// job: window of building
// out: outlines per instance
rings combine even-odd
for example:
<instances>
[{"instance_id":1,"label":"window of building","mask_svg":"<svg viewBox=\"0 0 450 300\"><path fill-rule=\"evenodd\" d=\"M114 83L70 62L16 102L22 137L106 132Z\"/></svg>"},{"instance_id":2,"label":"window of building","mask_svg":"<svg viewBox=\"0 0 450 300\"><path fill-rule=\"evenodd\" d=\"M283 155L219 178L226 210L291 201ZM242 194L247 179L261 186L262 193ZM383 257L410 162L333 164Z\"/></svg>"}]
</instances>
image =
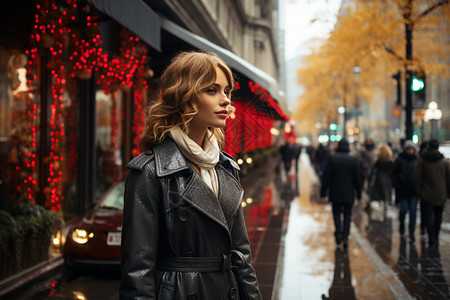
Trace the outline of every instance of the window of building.
<instances>
[{"instance_id":1,"label":"window of building","mask_svg":"<svg viewBox=\"0 0 450 300\"><path fill-rule=\"evenodd\" d=\"M40 99L35 86L29 91L26 68L29 58L21 51L0 46L0 187L1 209L8 209L16 203L34 201L39 188L39 165L38 158L40 146Z\"/></svg>"},{"instance_id":2,"label":"window of building","mask_svg":"<svg viewBox=\"0 0 450 300\"><path fill-rule=\"evenodd\" d=\"M0 46L0 195L2 199L1 204L1 209L9 209L18 203L29 203L38 204L55 211L61 211L65 204L69 212L71 206L70 202L75 200L75 186L77 178L76 129L76 117L77 113L76 104L76 80L69 80L62 86L58 85L59 79L50 75L52 67L50 62L43 71L48 73L49 80L44 83L40 77L42 73L42 59L35 53L28 55L21 51ZM43 92L52 96L46 98L42 97Z\"/></svg>"},{"instance_id":3,"label":"window of building","mask_svg":"<svg viewBox=\"0 0 450 300\"><path fill-rule=\"evenodd\" d=\"M124 93L120 90L106 94L101 90L96 90L96 113L95 152L95 160L96 164L95 171L95 184L94 198L98 200L111 186L122 178L123 174L122 160L123 128L124 113L123 98Z\"/></svg>"}]
</instances>

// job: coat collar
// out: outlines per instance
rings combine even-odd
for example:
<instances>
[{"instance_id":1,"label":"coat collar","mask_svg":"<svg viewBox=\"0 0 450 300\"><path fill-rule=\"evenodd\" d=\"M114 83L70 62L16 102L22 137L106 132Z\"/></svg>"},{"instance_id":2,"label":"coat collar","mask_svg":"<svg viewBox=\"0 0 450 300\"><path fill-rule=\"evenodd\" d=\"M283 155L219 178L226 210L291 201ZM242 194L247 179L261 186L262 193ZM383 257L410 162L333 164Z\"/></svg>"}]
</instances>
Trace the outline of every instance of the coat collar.
<instances>
[{"instance_id":1,"label":"coat collar","mask_svg":"<svg viewBox=\"0 0 450 300\"><path fill-rule=\"evenodd\" d=\"M162 177L178 172L189 169L189 165L187 161L184 157L176 144L171 137L167 137L163 142L159 144L154 146L153 149L155 155L156 173L158 177Z\"/></svg>"},{"instance_id":2,"label":"coat collar","mask_svg":"<svg viewBox=\"0 0 450 300\"><path fill-rule=\"evenodd\" d=\"M239 167L234 159L222 151L218 163L215 167L219 183L219 193L218 198L197 173L190 167L188 162L184 157L175 142L169 136L160 144L153 147L155 157L156 171L157 176L162 177L177 173L188 169L193 175L184 189L181 193L180 197L207 216L221 225L230 233L230 220L240 206L243 194L243 190L239 183L237 178L229 171L233 168L239 171Z\"/></svg>"},{"instance_id":3,"label":"coat collar","mask_svg":"<svg viewBox=\"0 0 450 300\"><path fill-rule=\"evenodd\" d=\"M188 161L184 157L178 147L174 141L171 137L167 137L163 142L153 147L153 150L155 154L156 170L156 174L160 177L166 176L171 174L185 170L190 169ZM234 159L221 150L218 164L219 164L227 168L227 164L238 171L241 171L238 165Z\"/></svg>"}]
</instances>

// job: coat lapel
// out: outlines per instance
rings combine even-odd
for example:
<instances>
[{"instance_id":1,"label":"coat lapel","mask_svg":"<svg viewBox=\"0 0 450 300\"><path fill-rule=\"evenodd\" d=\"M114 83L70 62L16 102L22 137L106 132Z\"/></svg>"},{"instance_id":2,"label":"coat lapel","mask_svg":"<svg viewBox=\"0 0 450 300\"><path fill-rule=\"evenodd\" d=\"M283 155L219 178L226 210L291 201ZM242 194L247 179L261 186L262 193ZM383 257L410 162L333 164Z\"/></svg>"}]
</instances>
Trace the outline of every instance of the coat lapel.
<instances>
[{"instance_id":1,"label":"coat lapel","mask_svg":"<svg viewBox=\"0 0 450 300\"><path fill-rule=\"evenodd\" d=\"M196 208L204 214L218 223L222 226L229 232L227 222L218 199L212 190L195 171L191 181L187 184L186 188L182 194L181 193L181 198Z\"/></svg>"},{"instance_id":2,"label":"coat lapel","mask_svg":"<svg viewBox=\"0 0 450 300\"><path fill-rule=\"evenodd\" d=\"M170 137L167 137L162 143L154 146L153 150L155 154L155 158L156 172L157 176L161 177L165 176L184 170L189 169L188 163L181 153L176 144Z\"/></svg>"},{"instance_id":3,"label":"coat lapel","mask_svg":"<svg viewBox=\"0 0 450 300\"><path fill-rule=\"evenodd\" d=\"M231 219L239 208L240 207L243 195L243 189L233 175L232 175L221 165L216 166L216 172L218 177L219 185L219 201L225 218L227 222Z\"/></svg>"},{"instance_id":4,"label":"coat lapel","mask_svg":"<svg viewBox=\"0 0 450 300\"><path fill-rule=\"evenodd\" d=\"M215 221L225 228L228 232L232 229L228 227L229 222L239 208L241 204L243 193L243 189L234 177L222 166L218 165L216 168L219 184L219 195L218 199L212 190L196 172L192 179L188 184L181 196L184 200Z\"/></svg>"}]
</instances>

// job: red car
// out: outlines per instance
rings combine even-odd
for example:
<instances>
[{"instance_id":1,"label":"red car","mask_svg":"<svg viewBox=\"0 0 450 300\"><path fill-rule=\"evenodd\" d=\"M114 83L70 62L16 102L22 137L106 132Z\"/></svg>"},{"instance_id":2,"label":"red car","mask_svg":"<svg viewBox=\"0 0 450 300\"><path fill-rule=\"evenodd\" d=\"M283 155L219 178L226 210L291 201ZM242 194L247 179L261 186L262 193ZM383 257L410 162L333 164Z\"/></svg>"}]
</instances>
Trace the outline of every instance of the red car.
<instances>
[{"instance_id":1,"label":"red car","mask_svg":"<svg viewBox=\"0 0 450 300\"><path fill-rule=\"evenodd\" d=\"M73 271L93 271L98 270L119 271L121 254L120 245L121 241L121 237L125 181L122 180L112 186L98 202L91 211L86 214L82 220L72 225L67 235L63 253L66 266Z\"/></svg>"}]
</instances>

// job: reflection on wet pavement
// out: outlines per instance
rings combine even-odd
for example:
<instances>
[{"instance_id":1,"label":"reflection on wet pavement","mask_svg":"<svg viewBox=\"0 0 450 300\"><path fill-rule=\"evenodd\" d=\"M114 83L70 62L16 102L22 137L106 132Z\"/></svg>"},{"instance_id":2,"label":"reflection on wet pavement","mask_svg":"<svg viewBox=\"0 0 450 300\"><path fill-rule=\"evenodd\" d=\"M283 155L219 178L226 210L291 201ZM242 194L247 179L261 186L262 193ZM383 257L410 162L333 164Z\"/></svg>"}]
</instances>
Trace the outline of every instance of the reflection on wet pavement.
<instances>
[{"instance_id":1,"label":"reflection on wet pavement","mask_svg":"<svg viewBox=\"0 0 450 300\"><path fill-rule=\"evenodd\" d=\"M345 299L351 300L356 299L354 289L352 285L351 280L350 264L347 251L346 251L339 248L335 250L335 268L334 272L333 281L328 293L328 297L323 294L321 299Z\"/></svg>"},{"instance_id":2,"label":"reflection on wet pavement","mask_svg":"<svg viewBox=\"0 0 450 300\"><path fill-rule=\"evenodd\" d=\"M247 230L248 235L252 251L254 258L257 254L261 239L268 222L269 214L271 210L272 206L271 202L273 189L269 187L264 190L263 197L260 205L256 205L252 206L245 210L245 218Z\"/></svg>"},{"instance_id":3,"label":"reflection on wet pavement","mask_svg":"<svg viewBox=\"0 0 450 300\"><path fill-rule=\"evenodd\" d=\"M423 249L420 257L421 275L418 284L425 290L427 295L432 299L449 299L450 297L449 289L448 284L444 277L440 255L439 251L435 249ZM433 289L430 288L430 282L435 288ZM447 257L449 254L447 252Z\"/></svg>"},{"instance_id":4,"label":"reflection on wet pavement","mask_svg":"<svg viewBox=\"0 0 450 300\"><path fill-rule=\"evenodd\" d=\"M277 299L285 300L296 299L352 299L352 295L358 299L394 299L389 289L383 282L364 253L356 244L354 240L350 237L348 253L336 253L336 245L333 237L334 227L330 204L317 203L316 191L318 180L313 170L306 154L301 154L299 183L301 194L291 204L289 215L289 222L284 242L284 255L282 259L282 275L277 287L278 293ZM335 298L341 292L345 292L350 298Z\"/></svg>"},{"instance_id":5,"label":"reflection on wet pavement","mask_svg":"<svg viewBox=\"0 0 450 300\"><path fill-rule=\"evenodd\" d=\"M75 299L79 300L108 299L114 300L115 299L119 299L118 295L119 281L119 275L102 274L94 277L88 276L84 276L78 277L71 281L59 286L57 290L53 291L48 299L61 300Z\"/></svg>"},{"instance_id":6,"label":"reflection on wet pavement","mask_svg":"<svg viewBox=\"0 0 450 300\"><path fill-rule=\"evenodd\" d=\"M445 270L443 266L449 266L450 252L450 246L448 242L448 233L442 233L440 249L432 248L431 249L426 246L425 240L421 240L419 235L420 229L417 224L415 241L412 241L405 237L400 237L398 227L398 208L394 206L389 206L385 212L378 203L363 203L359 206L366 209L360 209L360 213L355 215L355 224L364 234L377 252L384 260L398 275L407 290L413 298L420 299L450 299L449 283L450 269ZM440 252L448 254L441 257Z\"/></svg>"}]
</instances>

